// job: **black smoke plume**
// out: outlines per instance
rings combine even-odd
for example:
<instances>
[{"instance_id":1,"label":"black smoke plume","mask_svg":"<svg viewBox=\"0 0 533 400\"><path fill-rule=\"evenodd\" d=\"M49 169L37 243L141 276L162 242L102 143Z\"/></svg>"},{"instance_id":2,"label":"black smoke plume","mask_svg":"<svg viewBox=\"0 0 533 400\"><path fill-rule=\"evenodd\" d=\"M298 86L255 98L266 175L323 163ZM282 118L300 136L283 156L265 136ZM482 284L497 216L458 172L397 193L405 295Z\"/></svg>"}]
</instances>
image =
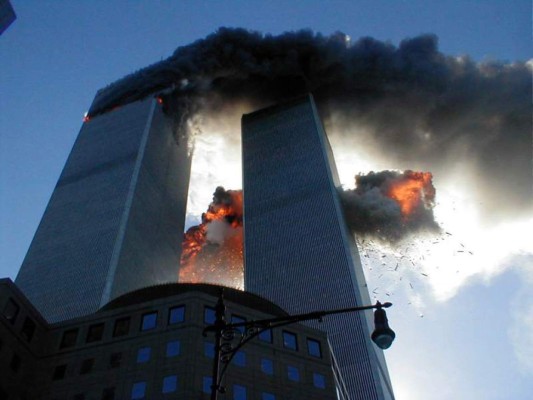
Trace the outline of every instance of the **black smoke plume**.
<instances>
[{"instance_id":1,"label":"black smoke plume","mask_svg":"<svg viewBox=\"0 0 533 400\"><path fill-rule=\"evenodd\" d=\"M304 30L275 36L239 29L220 28L217 32L186 46L180 47L168 58L121 79L100 91L90 110L92 116L163 90L167 93L165 101L185 104L190 113L218 111L235 103L245 101L253 109L309 92L313 93L327 131L333 126L337 132L350 138L356 130L362 139L370 139L395 169L413 168L433 171L436 177L446 177L451 171L469 177L471 191L475 192L487 219L494 221L511 216L525 215L533 210L532 147L531 135L532 129L531 106L532 90L531 67L527 62L502 63L497 61L477 63L465 56L455 57L444 55L438 49L437 36L425 35L403 40L398 46L366 37L350 43L345 35L339 33L327 36Z\"/></svg>"}]
</instances>

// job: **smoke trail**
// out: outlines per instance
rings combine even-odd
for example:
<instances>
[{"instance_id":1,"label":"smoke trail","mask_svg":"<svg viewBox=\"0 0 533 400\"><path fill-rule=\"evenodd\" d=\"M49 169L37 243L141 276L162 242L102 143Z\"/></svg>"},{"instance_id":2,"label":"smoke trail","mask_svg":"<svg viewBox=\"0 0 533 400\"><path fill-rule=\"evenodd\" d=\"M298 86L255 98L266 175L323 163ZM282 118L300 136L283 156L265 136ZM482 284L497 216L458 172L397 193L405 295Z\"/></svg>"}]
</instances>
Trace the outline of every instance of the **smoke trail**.
<instances>
[{"instance_id":1,"label":"smoke trail","mask_svg":"<svg viewBox=\"0 0 533 400\"><path fill-rule=\"evenodd\" d=\"M166 88L165 104L175 102L188 104L186 116L199 112L206 114L217 113L233 104L248 103L251 110L311 91L314 95L328 132L335 131L349 141L356 133L358 140L373 143L390 162L391 167L430 170L438 177L448 176L451 170L457 175L475 177L476 183L469 188L475 193L486 218L493 222L530 213L533 208L532 160L531 141L532 121L530 112L532 92L530 64L523 62L510 63L490 62L478 64L466 57L450 57L439 52L437 36L424 35L404 40L397 46L366 37L350 44L342 33L326 36L304 30L275 36L239 29L220 28L217 32L191 44L177 49L171 57L119 80L101 91L91 108L90 115L96 115Z\"/></svg>"}]
</instances>

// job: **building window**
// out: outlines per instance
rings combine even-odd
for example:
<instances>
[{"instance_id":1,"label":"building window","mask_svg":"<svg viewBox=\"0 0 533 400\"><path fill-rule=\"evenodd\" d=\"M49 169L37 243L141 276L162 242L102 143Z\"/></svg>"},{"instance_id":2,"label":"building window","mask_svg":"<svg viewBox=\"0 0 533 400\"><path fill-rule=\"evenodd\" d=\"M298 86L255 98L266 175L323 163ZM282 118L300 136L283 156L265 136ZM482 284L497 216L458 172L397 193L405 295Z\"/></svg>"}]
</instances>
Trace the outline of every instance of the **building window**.
<instances>
[{"instance_id":1,"label":"building window","mask_svg":"<svg viewBox=\"0 0 533 400\"><path fill-rule=\"evenodd\" d=\"M288 379L291 381L298 382L300 381L300 377L298 368L294 366L288 365L287 368Z\"/></svg>"},{"instance_id":2,"label":"building window","mask_svg":"<svg viewBox=\"0 0 533 400\"><path fill-rule=\"evenodd\" d=\"M163 380L162 393L171 393L176 391L177 389L177 375L173 375L169 376L165 376Z\"/></svg>"},{"instance_id":3,"label":"building window","mask_svg":"<svg viewBox=\"0 0 533 400\"><path fill-rule=\"evenodd\" d=\"M65 364L61 365L59 365L55 367L52 377L52 380L63 380L66 374L67 365Z\"/></svg>"},{"instance_id":4,"label":"building window","mask_svg":"<svg viewBox=\"0 0 533 400\"><path fill-rule=\"evenodd\" d=\"M134 400L143 399L145 398L146 386L146 382L142 381L141 382L137 382L133 384L131 394L131 399Z\"/></svg>"},{"instance_id":5,"label":"building window","mask_svg":"<svg viewBox=\"0 0 533 400\"><path fill-rule=\"evenodd\" d=\"M63 335L60 345L60 349L71 347L75 345L76 343L78 333L78 329L71 329L64 332Z\"/></svg>"},{"instance_id":6,"label":"building window","mask_svg":"<svg viewBox=\"0 0 533 400\"><path fill-rule=\"evenodd\" d=\"M114 400L115 398L115 388L113 387L109 387L111 388L106 388L103 390L101 400Z\"/></svg>"},{"instance_id":7,"label":"building window","mask_svg":"<svg viewBox=\"0 0 533 400\"><path fill-rule=\"evenodd\" d=\"M262 331L258 336L260 340L265 342L272 343L272 331L271 329L267 329L267 330Z\"/></svg>"},{"instance_id":8,"label":"building window","mask_svg":"<svg viewBox=\"0 0 533 400\"><path fill-rule=\"evenodd\" d=\"M233 384L233 400L246 400L247 398L247 394L246 387L243 387L245 386L235 384L234 386Z\"/></svg>"},{"instance_id":9,"label":"building window","mask_svg":"<svg viewBox=\"0 0 533 400\"><path fill-rule=\"evenodd\" d=\"M322 357L321 348L320 342L316 340L307 338L307 342L308 350L309 355L320 358Z\"/></svg>"},{"instance_id":10,"label":"building window","mask_svg":"<svg viewBox=\"0 0 533 400\"><path fill-rule=\"evenodd\" d=\"M142 318L141 327L141 331L145 331L150 330L155 328L157 323L157 312L151 312L143 315Z\"/></svg>"},{"instance_id":11,"label":"building window","mask_svg":"<svg viewBox=\"0 0 533 400\"><path fill-rule=\"evenodd\" d=\"M21 331L21 335L26 341L31 342L32 339L35 332L36 326L35 322L31 319L27 317L24 321Z\"/></svg>"},{"instance_id":12,"label":"building window","mask_svg":"<svg viewBox=\"0 0 533 400\"><path fill-rule=\"evenodd\" d=\"M88 330L86 341L88 343L99 341L102 339L104 330L104 323L98 323L100 324L91 325Z\"/></svg>"},{"instance_id":13,"label":"building window","mask_svg":"<svg viewBox=\"0 0 533 400\"><path fill-rule=\"evenodd\" d=\"M176 324L183 322L184 322L185 306L177 306L169 309L169 314L168 323L169 325Z\"/></svg>"},{"instance_id":14,"label":"building window","mask_svg":"<svg viewBox=\"0 0 533 400\"><path fill-rule=\"evenodd\" d=\"M313 373L313 385L318 388L323 389L325 389L326 386L325 381L325 376L319 373Z\"/></svg>"},{"instance_id":15,"label":"building window","mask_svg":"<svg viewBox=\"0 0 533 400\"><path fill-rule=\"evenodd\" d=\"M246 322L246 319L242 317L236 315L232 315L231 318L231 323L241 323ZM242 334L245 332L245 327L244 326L240 327L234 328Z\"/></svg>"},{"instance_id":16,"label":"building window","mask_svg":"<svg viewBox=\"0 0 533 400\"><path fill-rule=\"evenodd\" d=\"M82 393L78 393L73 396L73 400L85 400L85 395Z\"/></svg>"},{"instance_id":17,"label":"building window","mask_svg":"<svg viewBox=\"0 0 533 400\"><path fill-rule=\"evenodd\" d=\"M85 359L82 363L80 369L80 375L86 374L90 373L93 367L94 363L95 360L92 358L90 359Z\"/></svg>"},{"instance_id":18,"label":"building window","mask_svg":"<svg viewBox=\"0 0 533 400\"><path fill-rule=\"evenodd\" d=\"M232 363L236 365L241 367L245 367L246 365L246 353L242 351L237 351L234 356L232 360Z\"/></svg>"},{"instance_id":19,"label":"building window","mask_svg":"<svg viewBox=\"0 0 533 400\"><path fill-rule=\"evenodd\" d=\"M212 377L210 377L204 376L203 379L203 388L202 386L203 393L211 393L212 379Z\"/></svg>"},{"instance_id":20,"label":"building window","mask_svg":"<svg viewBox=\"0 0 533 400\"><path fill-rule=\"evenodd\" d=\"M209 325L211 325L215 323L216 319L216 310L210 307L205 307L204 310L204 322Z\"/></svg>"},{"instance_id":21,"label":"building window","mask_svg":"<svg viewBox=\"0 0 533 400\"><path fill-rule=\"evenodd\" d=\"M116 319L113 331L113 337L117 337L124 336L128 335L130 326L130 317L126 317L124 318Z\"/></svg>"},{"instance_id":22,"label":"building window","mask_svg":"<svg viewBox=\"0 0 533 400\"><path fill-rule=\"evenodd\" d=\"M19 305L12 299L10 298L4 308L3 312L3 316L9 321L13 324L15 324L16 319L19 313L20 309Z\"/></svg>"},{"instance_id":23,"label":"building window","mask_svg":"<svg viewBox=\"0 0 533 400\"><path fill-rule=\"evenodd\" d=\"M137 363L144 363L149 361L151 352L151 348L149 347L141 347L143 348L139 348L137 355Z\"/></svg>"},{"instance_id":24,"label":"building window","mask_svg":"<svg viewBox=\"0 0 533 400\"><path fill-rule=\"evenodd\" d=\"M204 342L204 354L205 356L210 358L214 358L215 352L215 347L214 343L208 342Z\"/></svg>"},{"instance_id":25,"label":"building window","mask_svg":"<svg viewBox=\"0 0 533 400\"><path fill-rule=\"evenodd\" d=\"M123 353L118 352L117 353L113 353L110 355L109 362L109 369L119 368L121 364L122 354Z\"/></svg>"},{"instance_id":26,"label":"building window","mask_svg":"<svg viewBox=\"0 0 533 400\"><path fill-rule=\"evenodd\" d=\"M274 394L268 393L263 392L262 394L261 392L261 400L276 400L276 398Z\"/></svg>"},{"instance_id":27,"label":"building window","mask_svg":"<svg viewBox=\"0 0 533 400\"><path fill-rule=\"evenodd\" d=\"M287 331L283 331L283 343L284 347L289 349L296 350L298 349L297 342L297 338L296 334Z\"/></svg>"},{"instance_id":28,"label":"building window","mask_svg":"<svg viewBox=\"0 0 533 400\"><path fill-rule=\"evenodd\" d=\"M179 355L180 353L180 341L176 340L167 343L166 352L166 357L174 357Z\"/></svg>"},{"instance_id":29,"label":"building window","mask_svg":"<svg viewBox=\"0 0 533 400\"><path fill-rule=\"evenodd\" d=\"M261 371L266 374L271 375L273 375L274 371L273 366L273 362L271 359L263 358L261 360Z\"/></svg>"},{"instance_id":30,"label":"building window","mask_svg":"<svg viewBox=\"0 0 533 400\"><path fill-rule=\"evenodd\" d=\"M19 356L17 354L13 354L12 359L11 357L10 367L13 372L17 373L20 369L21 360Z\"/></svg>"}]
</instances>

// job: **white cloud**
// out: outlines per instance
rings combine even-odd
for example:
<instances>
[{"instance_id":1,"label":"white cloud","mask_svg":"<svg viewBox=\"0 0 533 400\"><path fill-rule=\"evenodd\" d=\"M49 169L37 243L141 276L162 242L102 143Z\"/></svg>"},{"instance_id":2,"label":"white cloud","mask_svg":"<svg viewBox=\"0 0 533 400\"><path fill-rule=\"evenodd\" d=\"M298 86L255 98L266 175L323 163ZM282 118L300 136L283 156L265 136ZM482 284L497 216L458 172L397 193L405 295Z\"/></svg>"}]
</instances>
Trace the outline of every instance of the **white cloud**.
<instances>
[{"instance_id":1,"label":"white cloud","mask_svg":"<svg viewBox=\"0 0 533 400\"><path fill-rule=\"evenodd\" d=\"M515 355L521 366L519 370L525 374L533 375L533 255L516 257L513 261L520 265L518 270L521 277L522 285L512 300L511 308L512 324L508 331L509 336L514 349Z\"/></svg>"}]
</instances>

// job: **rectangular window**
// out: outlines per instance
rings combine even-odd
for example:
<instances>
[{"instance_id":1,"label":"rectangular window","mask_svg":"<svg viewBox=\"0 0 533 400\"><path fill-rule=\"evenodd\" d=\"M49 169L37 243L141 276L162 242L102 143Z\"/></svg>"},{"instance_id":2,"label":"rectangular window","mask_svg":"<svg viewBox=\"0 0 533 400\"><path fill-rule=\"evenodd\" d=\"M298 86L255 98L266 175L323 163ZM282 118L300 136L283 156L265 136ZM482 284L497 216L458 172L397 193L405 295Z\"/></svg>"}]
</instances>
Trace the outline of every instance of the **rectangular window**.
<instances>
[{"instance_id":1,"label":"rectangular window","mask_svg":"<svg viewBox=\"0 0 533 400\"><path fill-rule=\"evenodd\" d=\"M85 395L82 393L78 393L73 396L73 400L85 400Z\"/></svg>"},{"instance_id":2,"label":"rectangular window","mask_svg":"<svg viewBox=\"0 0 533 400\"><path fill-rule=\"evenodd\" d=\"M246 365L246 353L243 351L237 351L234 356L232 360L232 363L236 365L241 367L245 367Z\"/></svg>"},{"instance_id":3,"label":"rectangular window","mask_svg":"<svg viewBox=\"0 0 533 400\"><path fill-rule=\"evenodd\" d=\"M212 377L210 377L204 376L203 379L203 388L202 386L203 393L211 393L212 379Z\"/></svg>"},{"instance_id":4,"label":"rectangular window","mask_svg":"<svg viewBox=\"0 0 533 400\"><path fill-rule=\"evenodd\" d=\"M78 330L79 329L71 329L64 332L63 335L60 345L60 349L71 347L75 345L77 340Z\"/></svg>"},{"instance_id":5,"label":"rectangular window","mask_svg":"<svg viewBox=\"0 0 533 400\"><path fill-rule=\"evenodd\" d=\"M296 350L298 349L297 342L297 338L296 334L287 331L283 331L282 336L283 334L283 343L284 347L289 349Z\"/></svg>"},{"instance_id":6,"label":"rectangular window","mask_svg":"<svg viewBox=\"0 0 533 400\"><path fill-rule=\"evenodd\" d=\"M272 343L272 331L271 329L267 329L269 330L262 331L258 336L260 340L265 342Z\"/></svg>"},{"instance_id":7,"label":"rectangular window","mask_svg":"<svg viewBox=\"0 0 533 400\"><path fill-rule=\"evenodd\" d=\"M308 351L309 355L320 358L322 357L321 350L321 346L319 341L312 339L308 338L307 341Z\"/></svg>"},{"instance_id":8,"label":"rectangular window","mask_svg":"<svg viewBox=\"0 0 533 400\"><path fill-rule=\"evenodd\" d=\"M179 355L180 353L180 342L179 340L175 340L167 343L166 352L166 357L174 357Z\"/></svg>"},{"instance_id":9,"label":"rectangular window","mask_svg":"<svg viewBox=\"0 0 533 400\"><path fill-rule=\"evenodd\" d=\"M261 360L261 371L266 374L271 375L273 375L274 371L273 366L273 362L271 359L263 358Z\"/></svg>"},{"instance_id":10,"label":"rectangular window","mask_svg":"<svg viewBox=\"0 0 533 400\"><path fill-rule=\"evenodd\" d=\"M85 359L82 363L80 369L80 375L82 375L90 373L93 367L94 363L95 360L92 358L90 359Z\"/></svg>"},{"instance_id":11,"label":"rectangular window","mask_svg":"<svg viewBox=\"0 0 533 400\"><path fill-rule=\"evenodd\" d=\"M110 355L109 362L109 369L119 368L121 364L122 354L123 353L118 352L117 353L113 353Z\"/></svg>"},{"instance_id":12,"label":"rectangular window","mask_svg":"<svg viewBox=\"0 0 533 400\"><path fill-rule=\"evenodd\" d=\"M106 388L103 390L101 400L114 400L115 398L115 388L113 387L109 387L111 388Z\"/></svg>"},{"instance_id":13,"label":"rectangular window","mask_svg":"<svg viewBox=\"0 0 533 400\"><path fill-rule=\"evenodd\" d=\"M169 309L169 314L168 323L169 325L176 324L183 322L184 322L185 310L185 306L177 306Z\"/></svg>"},{"instance_id":14,"label":"rectangular window","mask_svg":"<svg viewBox=\"0 0 533 400\"><path fill-rule=\"evenodd\" d=\"M26 341L31 342L32 339L35 332L36 326L35 322L31 319L27 317L24 321L21 331L21 335Z\"/></svg>"},{"instance_id":15,"label":"rectangular window","mask_svg":"<svg viewBox=\"0 0 533 400\"><path fill-rule=\"evenodd\" d=\"M143 399L145 398L146 388L146 382L142 381L141 382L137 382L133 384L131 392L131 399L134 400L138 400Z\"/></svg>"},{"instance_id":16,"label":"rectangular window","mask_svg":"<svg viewBox=\"0 0 533 400\"><path fill-rule=\"evenodd\" d=\"M261 395L261 400L276 400L276 398L274 394L268 393L263 392Z\"/></svg>"},{"instance_id":17,"label":"rectangular window","mask_svg":"<svg viewBox=\"0 0 533 400\"><path fill-rule=\"evenodd\" d=\"M155 328L157 323L157 312L149 312L151 313L147 313L142 316L141 326L140 331L145 331L150 330Z\"/></svg>"},{"instance_id":18,"label":"rectangular window","mask_svg":"<svg viewBox=\"0 0 533 400\"><path fill-rule=\"evenodd\" d=\"M176 391L177 389L177 375L173 375L169 376L165 376L163 380L162 393L171 393Z\"/></svg>"},{"instance_id":19,"label":"rectangular window","mask_svg":"<svg viewBox=\"0 0 533 400\"><path fill-rule=\"evenodd\" d=\"M61 365L59 365L55 367L52 377L52 380L60 380L64 379L66 373L67 365L65 364Z\"/></svg>"},{"instance_id":20,"label":"rectangular window","mask_svg":"<svg viewBox=\"0 0 533 400\"><path fill-rule=\"evenodd\" d=\"M125 318L120 318L115 321L115 323L113 331L113 337L119 337L128 335L130 326L130 317L123 317Z\"/></svg>"},{"instance_id":21,"label":"rectangular window","mask_svg":"<svg viewBox=\"0 0 533 400\"><path fill-rule=\"evenodd\" d=\"M318 388L325 389L326 386L325 381L325 376L319 373L313 373L313 385Z\"/></svg>"},{"instance_id":22,"label":"rectangular window","mask_svg":"<svg viewBox=\"0 0 533 400\"><path fill-rule=\"evenodd\" d=\"M208 342L204 342L204 354L205 356L210 358L214 358L215 352L215 347L214 343Z\"/></svg>"},{"instance_id":23,"label":"rectangular window","mask_svg":"<svg viewBox=\"0 0 533 400\"><path fill-rule=\"evenodd\" d=\"M14 324L19 313L20 309L19 305L12 299L10 298L5 306L3 311L3 315L7 320L13 324Z\"/></svg>"},{"instance_id":24,"label":"rectangular window","mask_svg":"<svg viewBox=\"0 0 533 400\"><path fill-rule=\"evenodd\" d=\"M204 310L204 322L209 325L211 325L215 323L216 319L216 310L210 307L205 307Z\"/></svg>"},{"instance_id":25,"label":"rectangular window","mask_svg":"<svg viewBox=\"0 0 533 400\"><path fill-rule=\"evenodd\" d=\"M10 367L13 372L17 373L20 369L21 360L19 356L17 354L13 354L12 359L11 357Z\"/></svg>"},{"instance_id":26,"label":"rectangular window","mask_svg":"<svg viewBox=\"0 0 533 400\"><path fill-rule=\"evenodd\" d=\"M241 323L246 322L246 319L242 317L236 315L232 315L231 318L231 323ZM242 334L245 332L245 327L244 326L240 327L234 328Z\"/></svg>"},{"instance_id":27,"label":"rectangular window","mask_svg":"<svg viewBox=\"0 0 533 400\"><path fill-rule=\"evenodd\" d=\"M141 349L140 347L137 353L137 363L144 363L149 361L151 352L151 348L149 347L142 347Z\"/></svg>"},{"instance_id":28,"label":"rectangular window","mask_svg":"<svg viewBox=\"0 0 533 400\"><path fill-rule=\"evenodd\" d=\"M99 341L102 339L104 330L104 323L98 323L100 324L95 324L90 326L88 330L86 341L88 343Z\"/></svg>"},{"instance_id":29,"label":"rectangular window","mask_svg":"<svg viewBox=\"0 0 533 400\"><path fill-rule=\"evenodd\" d=\"M288 365L287 368L288 379L291 381L298 382L300 381L300 377L298 368L294 366Z\"/></svg>"},{"instance_id":30,"label":"rectangular window","mask_svg":"<svg viewBox=\"0 0 533 400\"><path fill-rule=\"evenodd\" d=\"M245 386L235 384L234 386L233 384L233 400L246 400L247 398L247 391Z\"/></svg>"}]
</instances>

